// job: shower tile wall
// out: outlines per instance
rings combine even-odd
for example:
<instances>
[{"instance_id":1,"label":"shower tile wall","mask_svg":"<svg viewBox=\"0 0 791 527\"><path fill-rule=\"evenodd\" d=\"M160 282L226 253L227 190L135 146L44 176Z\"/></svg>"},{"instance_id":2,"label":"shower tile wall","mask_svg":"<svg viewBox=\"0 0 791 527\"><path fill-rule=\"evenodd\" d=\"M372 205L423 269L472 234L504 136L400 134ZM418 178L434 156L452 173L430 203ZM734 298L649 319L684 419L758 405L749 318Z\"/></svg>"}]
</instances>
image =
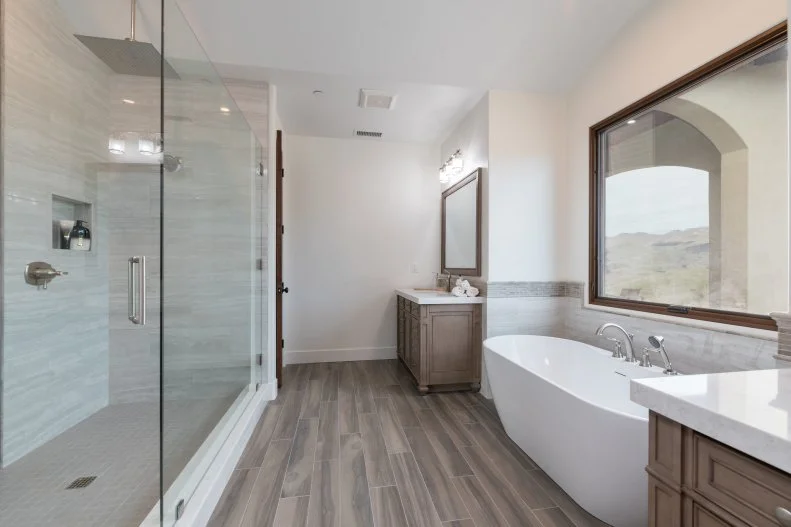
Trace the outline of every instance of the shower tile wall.
<instances>
[{"instance_id":1,"label":"shower tile wall","mask_svg":"<svg viewBox=\"0 0 791 527\"><path fill-rule=\"evenodd\" d=\"M4 105L3 171L4 183L4 319L2 438L3 466L7 465L108 404L108 285L107 234L103 214L94 208L93 251L83 253L51 249L52 194L95 204L98 196L97 171L106 154L108 113L109 70L73 38L56 2L45 0L26 0L22 2L5 2ZM25 284L23 274L25 265L39 259L71 274L54 280L46 291Z\"/></svg>"},{"instance_id":2,"label":"shower tile wall","mask_svg":"<svg viewBox=\"0 0 791 527\"><path fill-rule=\"evenodd\" d=\"M147 166L139 156L127 164L115 163L105 165L100 181L100 208L109 218L107 225L110 242L108 250L109 270L109 395L111 404L158 401L160 396L159 324L160 232L160 165L155 161ZM160 79L114 75L111 80L111 121L114 131L150 133L160 130ZM128 319L128 260L129 256L147 256L147 322L145 326L132 325ZM124 104L123 99L136 101L134 105Z\"/></svg>"}]
</instances>

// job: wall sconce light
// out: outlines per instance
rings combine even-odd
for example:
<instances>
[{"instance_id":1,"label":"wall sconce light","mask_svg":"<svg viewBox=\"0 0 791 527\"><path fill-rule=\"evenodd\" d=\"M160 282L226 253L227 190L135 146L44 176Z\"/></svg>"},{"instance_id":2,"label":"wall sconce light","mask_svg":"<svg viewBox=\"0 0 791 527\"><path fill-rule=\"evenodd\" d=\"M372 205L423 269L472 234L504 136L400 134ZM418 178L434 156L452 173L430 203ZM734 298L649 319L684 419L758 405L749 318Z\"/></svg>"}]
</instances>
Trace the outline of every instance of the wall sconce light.
<instances>
[{"instance_id":1,"label":"wall sconce light","mask_svg":"<svg viewBox=\"0 0 791 527\"><path fill-rule=\"evenodd\" d=\"M439 178L440 176L440 182L444 184L450 181L451 177L456 176L462 172L464 167L464 160L460 150L457 150L443 165L440 169Z\"/></svg>"}]
</instances>

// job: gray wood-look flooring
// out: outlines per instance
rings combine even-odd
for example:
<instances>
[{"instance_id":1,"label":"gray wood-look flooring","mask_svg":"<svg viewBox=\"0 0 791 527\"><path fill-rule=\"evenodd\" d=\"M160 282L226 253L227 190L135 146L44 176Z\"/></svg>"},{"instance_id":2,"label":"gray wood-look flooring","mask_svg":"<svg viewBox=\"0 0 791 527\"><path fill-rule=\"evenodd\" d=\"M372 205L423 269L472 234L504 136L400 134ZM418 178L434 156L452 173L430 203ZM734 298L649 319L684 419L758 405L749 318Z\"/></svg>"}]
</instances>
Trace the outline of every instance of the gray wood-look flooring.
<instances>
[{"instance_id":1,"label":"gray wood-look flooring","mask_svg":"<svg viewBox=\"0 0 791 527\"><path fill-rule=\"evenodd\" d=\"M293 365L284 369L284 388L267 407L208 525L215 527L599 527L606 525L584 511L508 438L497 416L479 395L468 393L448 393L419 396L408 373L397 360Z\"/></svg>"}]
</instances>

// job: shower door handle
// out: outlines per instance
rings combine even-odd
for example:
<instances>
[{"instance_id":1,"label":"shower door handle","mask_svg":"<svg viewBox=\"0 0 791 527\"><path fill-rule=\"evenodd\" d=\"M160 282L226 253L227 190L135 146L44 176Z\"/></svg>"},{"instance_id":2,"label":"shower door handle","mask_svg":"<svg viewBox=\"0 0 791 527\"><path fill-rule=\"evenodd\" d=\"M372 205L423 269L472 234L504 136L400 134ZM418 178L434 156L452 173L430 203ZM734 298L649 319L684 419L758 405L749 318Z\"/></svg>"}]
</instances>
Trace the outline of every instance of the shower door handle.
<instances>
[{"instance_id":1,"label":"shower door handle","mask_svg":"<svg viewBox=\"0 0 791 527\"><path fill-rule=\"evenodd\" d=\"M146 325L146 256L133 256L128 259L128 317L131 322L138 325ZM135 274L135 266L138 270Z\"/></svg>"}]
</instances>

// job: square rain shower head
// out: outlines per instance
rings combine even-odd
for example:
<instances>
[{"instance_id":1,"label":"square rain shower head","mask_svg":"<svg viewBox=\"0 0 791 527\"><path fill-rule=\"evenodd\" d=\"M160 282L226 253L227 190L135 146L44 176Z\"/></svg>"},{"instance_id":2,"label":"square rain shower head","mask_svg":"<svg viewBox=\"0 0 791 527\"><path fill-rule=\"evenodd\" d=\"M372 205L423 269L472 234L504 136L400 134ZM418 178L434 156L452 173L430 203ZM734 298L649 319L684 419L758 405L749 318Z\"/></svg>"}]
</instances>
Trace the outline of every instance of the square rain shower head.
<instances>
[{"instance_id":1,"label":"square rain shower head","mask_svg":"<svg viewBox=\"0 0 791 527\"><path fill-rule=\"evenodd\" d=\"M81 35L75 35L84 45L115 72L119 74L149 77L159 77L163 59L157 49L150 43L131 40L123 40ZM180 79L178 74L165 59L164 64L164 77L170 79Z\"/></svg>"}]
</instances>

